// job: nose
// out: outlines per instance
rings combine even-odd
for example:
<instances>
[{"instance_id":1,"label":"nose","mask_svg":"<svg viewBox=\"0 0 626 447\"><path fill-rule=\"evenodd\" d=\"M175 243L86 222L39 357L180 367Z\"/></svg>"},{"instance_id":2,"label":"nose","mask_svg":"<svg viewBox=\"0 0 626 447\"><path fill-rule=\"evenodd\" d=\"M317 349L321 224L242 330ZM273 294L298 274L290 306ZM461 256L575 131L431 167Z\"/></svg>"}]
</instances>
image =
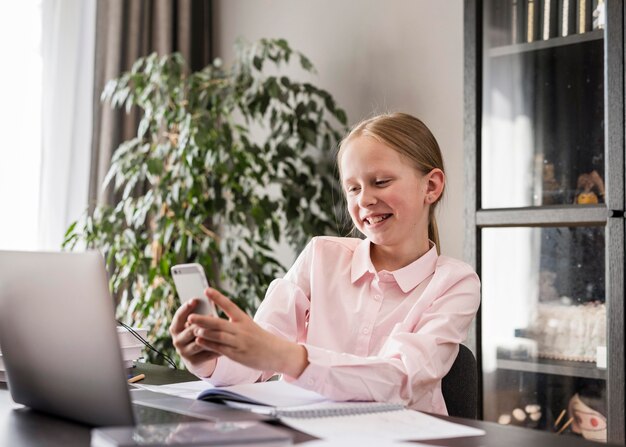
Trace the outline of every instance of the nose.
<instances>
[{"instance_id":1,"label":"nose","mask_svg":"<svg viewBox=\"0 0 626 447\"><path fill-rule=\"evenodd\" d=\"M361 191L358 200L358 205L363 208L366 208L373 205L377 203L377 198L376 200L375 192L370 188L364 187Z\"/></svg>"}]
</instances>

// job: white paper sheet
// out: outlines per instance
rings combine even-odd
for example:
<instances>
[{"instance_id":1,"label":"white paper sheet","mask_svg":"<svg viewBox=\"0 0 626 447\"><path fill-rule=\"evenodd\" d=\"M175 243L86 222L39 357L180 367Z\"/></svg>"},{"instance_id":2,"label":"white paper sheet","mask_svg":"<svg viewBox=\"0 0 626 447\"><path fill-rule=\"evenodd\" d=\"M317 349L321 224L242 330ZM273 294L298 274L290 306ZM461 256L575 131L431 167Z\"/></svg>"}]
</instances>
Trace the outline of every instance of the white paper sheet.
<instances>
[{"instance_id":1,"label":"white paper sheet","mask_svg":"<svg viewBox=\"0 0 626 447\"><path fill-rule=\"evenodd\" d=\"M319 438L333 440L352 436L369 437L383 439L391 441L413 441L485 435L485 431L475 428L450 422L412 410L395 411L349 416L302 419L304 418L281 418L282 422L291 427Z\"/></svg>"},{"instance_id":2,"label":"white paper sheet","mask_svg":"<svg viewBox=\"0 0 626 447\"><path fill-rule=\"evenodd\" d=\"M201 392L209 388L213 388L214 386L207 382L200 380L194 380L196 381L185 382L163 385L146 385L137 383L133 384L136 388L149 390L155 392L191 399L195 399Z\"/></svg>"}]
</instances>

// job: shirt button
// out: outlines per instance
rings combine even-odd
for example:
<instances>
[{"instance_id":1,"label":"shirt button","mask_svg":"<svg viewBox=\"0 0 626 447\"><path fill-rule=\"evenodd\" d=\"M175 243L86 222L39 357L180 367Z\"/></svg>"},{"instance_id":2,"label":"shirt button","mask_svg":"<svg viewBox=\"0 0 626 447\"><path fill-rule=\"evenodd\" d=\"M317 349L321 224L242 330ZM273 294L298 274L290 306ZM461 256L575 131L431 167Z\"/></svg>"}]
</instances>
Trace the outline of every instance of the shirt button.
<instances>
[{"instance_id":1,"label":"shirt button","mask_svg":"<svg viewBox=\"0 0 626 447\"><path fill-rule=\"evenodd\" d=\"M307 380L307 384L311 386L314 385L314 380L313 378L310 378Z\"/></svg>"},{"instance_id":2,"label":"shirt button","mask_svg":"<svg viewBox=\"0 0 626 447\"><path fill-rule=\"evenodd\" d=\"M377 295L374 296L374 298L376 301L380 301L382 300L382 296L377 294Z\"/></svg>"},{"instance_id":3,"label":"shirt button","mask_svg":"<svg viewBox=\"0 0 626 447\"><path fill-rule=\"evenodd\" d=\"M369 332L369 327L368 329L367 327L363 329L362 332L364 334L368 334Z\"/></svg>"}]
</instances>

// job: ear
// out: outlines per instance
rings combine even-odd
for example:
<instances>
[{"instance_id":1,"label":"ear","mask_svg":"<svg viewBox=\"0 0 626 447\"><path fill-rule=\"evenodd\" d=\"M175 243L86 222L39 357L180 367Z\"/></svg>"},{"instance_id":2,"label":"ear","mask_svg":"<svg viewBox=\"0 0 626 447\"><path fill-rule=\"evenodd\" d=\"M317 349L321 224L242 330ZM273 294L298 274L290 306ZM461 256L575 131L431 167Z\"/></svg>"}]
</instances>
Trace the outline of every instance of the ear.
<instances>
[{"instance_id":1,"label":"ear","mask_svg":"<svg viewBox=\"0 0 626 447\"><path fill-rule=\"evenodd\" d=\"M438 201L443 192L445 184L445 175L442 170L438 168L434 168L428 173L424 176L424 180L426 183L426 203L432 204Z\"/></svg>"}]
</instances>

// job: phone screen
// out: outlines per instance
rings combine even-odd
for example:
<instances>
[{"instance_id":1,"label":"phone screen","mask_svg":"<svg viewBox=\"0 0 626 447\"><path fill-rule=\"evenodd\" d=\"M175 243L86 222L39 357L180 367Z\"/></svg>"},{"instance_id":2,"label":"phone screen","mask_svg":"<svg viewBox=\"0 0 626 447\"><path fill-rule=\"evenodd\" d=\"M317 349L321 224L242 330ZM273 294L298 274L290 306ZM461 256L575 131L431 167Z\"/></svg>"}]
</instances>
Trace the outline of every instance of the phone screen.
<instances>
[{"instance_id":1,"label":"phone screen","mask_svg":"<svg viewBox=\"0 0 626 447\"><path fill-rule=\"evenodd\" d=\"M172 272L174 281L178 295L182 304L194 298L199 298L199 302L194 311L196 313L217 316L215 305L204 295L204 291L209 285L202 267L198 264L184 264L172 267Z\"/></svg>"}]
</instances>

